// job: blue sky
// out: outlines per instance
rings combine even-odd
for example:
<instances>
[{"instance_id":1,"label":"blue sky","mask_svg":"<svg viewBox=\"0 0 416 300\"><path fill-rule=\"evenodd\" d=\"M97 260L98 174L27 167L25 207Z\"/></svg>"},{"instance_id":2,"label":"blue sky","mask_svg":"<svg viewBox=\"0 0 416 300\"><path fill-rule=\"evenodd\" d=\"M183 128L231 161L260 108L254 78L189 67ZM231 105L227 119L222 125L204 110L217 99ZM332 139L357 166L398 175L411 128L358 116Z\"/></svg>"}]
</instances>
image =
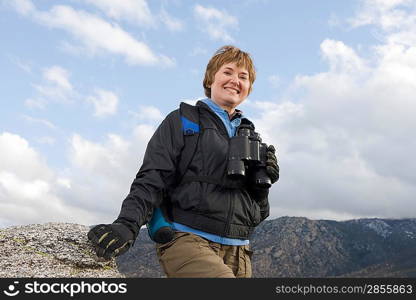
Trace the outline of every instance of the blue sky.
<instances>
[{"instance_id":1,"label":"blue sky","mask_svg":"<svg viewBox=\"0 0 416 300\"><path fill-rule=\"evenodd\" d=\"M411 136L415 129L413 96L416 92L415 1L407 0L301 1L269 1L265 0L227 1L156 1L134 0L119 1L97 0L39 1L0 1L0 35L2 43L0 54L1 107L0 116L0 226L51 221L65 221L85 224L109 222L117 216L119 208L140 165L147 141L164 116L177 107L180 101L193 101L204 96L202 82L207 62L216 49L226 44L233 44L252 54L256 66L257 78L252 92L241 108L256 124L266 142L277 146L282 173L281 180L272 188L270 200L272 209L271 218L286 215L325 219L345 219L363 217L414 217L416 209L413 153L416 147Z\"/></svg>"}]
</instances>

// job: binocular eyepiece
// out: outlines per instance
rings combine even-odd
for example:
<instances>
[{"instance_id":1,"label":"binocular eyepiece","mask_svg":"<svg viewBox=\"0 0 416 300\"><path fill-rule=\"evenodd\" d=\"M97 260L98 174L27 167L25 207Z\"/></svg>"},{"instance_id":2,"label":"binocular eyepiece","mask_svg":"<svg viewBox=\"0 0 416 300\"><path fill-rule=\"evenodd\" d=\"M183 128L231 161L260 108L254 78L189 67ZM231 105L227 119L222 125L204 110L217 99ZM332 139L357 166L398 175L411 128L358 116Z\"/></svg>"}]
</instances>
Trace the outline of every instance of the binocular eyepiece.
<instances>
[{"instance_id":1,"label":"binocular eyepiece","mask_svg":"<svg viewBox=\"0 0 416 300\"><path fill-rule=\"evenodd\" d=\"M229 152L229 157L227 169L227 175L232 178L241 178L249 175L251 183L259 187L266 188L271 187L271 181L266 171L267 151L267 145L261 141L260 135L253 130L249 125L240 125L235 136L230 139Z\"/></svg>"}]
</instances>

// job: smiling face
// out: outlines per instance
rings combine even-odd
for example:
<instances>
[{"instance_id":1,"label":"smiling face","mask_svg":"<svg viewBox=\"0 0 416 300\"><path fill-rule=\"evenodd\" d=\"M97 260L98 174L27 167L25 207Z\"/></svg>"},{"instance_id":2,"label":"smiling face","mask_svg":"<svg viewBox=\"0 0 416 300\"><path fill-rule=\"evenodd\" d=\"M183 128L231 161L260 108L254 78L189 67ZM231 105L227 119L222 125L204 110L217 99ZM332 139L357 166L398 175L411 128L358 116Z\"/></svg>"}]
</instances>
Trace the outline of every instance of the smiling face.
<instances>
[{"instance_id":1,"label":"smiling face","mask_svg":"<svg viewBox=\"0 0 416 300\"><path fill-rule=\"evenodd\" d=\"M213 82L211 86L211 99L224 109L228 111L231 115L233 113L235 108L247 98L250 87L249 72L243 67L239 67L233 62L222 65L214 76Z\"/></svg>"}]
</instances>

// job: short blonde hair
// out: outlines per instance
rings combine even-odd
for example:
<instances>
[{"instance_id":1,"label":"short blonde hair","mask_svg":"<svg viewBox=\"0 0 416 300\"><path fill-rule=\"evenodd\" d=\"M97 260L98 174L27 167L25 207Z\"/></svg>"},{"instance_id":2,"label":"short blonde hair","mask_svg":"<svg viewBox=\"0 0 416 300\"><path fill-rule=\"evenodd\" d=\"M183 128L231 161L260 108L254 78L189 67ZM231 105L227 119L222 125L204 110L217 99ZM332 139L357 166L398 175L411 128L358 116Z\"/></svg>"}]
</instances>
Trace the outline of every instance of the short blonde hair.
<instances>
[{"instance_id":1,"label":"short blonde hair","mask_svg":"<svg viewBox=\"0 0 416 300\"><path fill-rule=\"evenodd\" d=\"M213 56L208 63L206 70L205 75L203 82L203 86L207 97L211 98L211 86L214 80L214 76L223 65L229 63L236 63L237 67L242 67L247 69L249 76L250 85L248 93L249 95L252 90L252 87L256 77L255 67L249 53L245 52L234 46L230 45L226 45L217 50Z\"/></svg>"}]
</instances>

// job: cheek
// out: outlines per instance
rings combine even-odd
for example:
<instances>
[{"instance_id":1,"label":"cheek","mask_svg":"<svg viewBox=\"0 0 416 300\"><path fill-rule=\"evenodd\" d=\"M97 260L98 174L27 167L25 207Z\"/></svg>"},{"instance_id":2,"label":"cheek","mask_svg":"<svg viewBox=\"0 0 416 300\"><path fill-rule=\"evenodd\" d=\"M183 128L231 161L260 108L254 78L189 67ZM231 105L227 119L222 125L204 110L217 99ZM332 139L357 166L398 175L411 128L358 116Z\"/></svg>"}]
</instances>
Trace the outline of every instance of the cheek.
<instances>
[{"instance_id":1,"label":"cheek","mask_svg":"<svg viewBox=\"0 0 416 300\"><path fill-rule=\"evenodd\" d=\"M214 83L212 87L215 92L217 93L221 91L221 87L218 83L217 81L216 83Z\"/></svg>"},{"instance_id":2,"label":"cheek","mask_svg":"<svg viewBox=\"0 0 416 300\"><path fill-rule=\"evenodd\" d=\"M212 82L212 86L218 89L221 87L222 83L222 82L221 78L216 77L213 83Z\"/></svg>"},{"instance_id":3,"label":"cheek","mask_svg":"<svg viewBox=\"0 0 416 300\"><path fill-rule=\"evenodd\" d=\"M250 84L246 84L244 87L244 94L248 94L250 88Z\"/></svg>"}]
</instances>

